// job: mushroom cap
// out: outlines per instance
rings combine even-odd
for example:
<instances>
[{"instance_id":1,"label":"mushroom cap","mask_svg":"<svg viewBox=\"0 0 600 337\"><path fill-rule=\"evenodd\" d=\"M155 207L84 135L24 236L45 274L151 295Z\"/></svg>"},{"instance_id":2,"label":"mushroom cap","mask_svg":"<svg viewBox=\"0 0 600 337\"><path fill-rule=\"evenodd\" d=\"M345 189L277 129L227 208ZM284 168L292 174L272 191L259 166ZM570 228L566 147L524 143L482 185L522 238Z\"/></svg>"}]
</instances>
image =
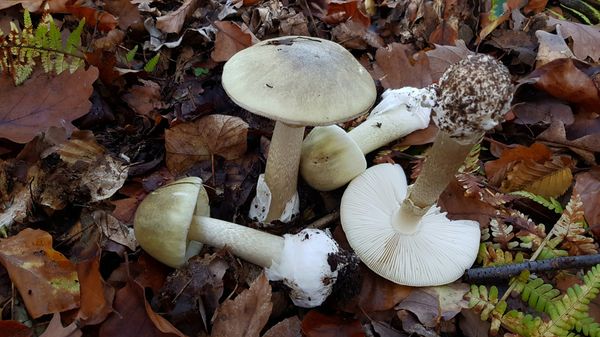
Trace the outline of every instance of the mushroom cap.
<instances>
[{"instance_id":1,"label":"mushroom cap","mask_svg":"<svg viewBox=\"0 0 600 337\"><path fill-rule=\"evenodd\" d=\"M223 87L228 95L236 104L253 113L292 125L327 125L347 120L366 112L375 101L376 93L374 82L367 70L355 59L353 55L340 45L324 39L302 36L286 36L260 42L237 53L227 61L223 69L222 80Z\"/></svg>"},{"instance_id":2,"label":"mushroom cap","mask_svg":"<svg viewBox=\"0 0 600 337\"><path fill-rule=\"evenodd\" d=\"M187 177L168 184L152 192L141 202L136 211L134 222L134 230L136 238L140 245L146 252L159 261L171 267L178 267L184 264L190 255L189 248L198 249L196 244L189 245L188 233L193 215L210 216L208 196L199 177Z\"/></svg>"},{"instance_id":3,"label":"mushroom cap","mask_svg":"<svg viewBox=\"0 0 600 337\"><path fill-rule=\"evenodd\" d=\"M361 260L374 272L395 283L412 286L431 286L449 283L458 279L474 262L478 252L480 236L479 222L467 220L449 220L436 204L430 208L417 225L416 230L405 233L398 229L401 225L396 222L399 208L407 194L407 186L405 174L399 165L387 164L380 164L371 167L353 180L346 189L342 199L340 209L342 226L349 243Z\"/></svg>"},{"instance_id":4,"label":"mushroom cap","mask_svg":"<svg viewBox=\"0 0 600 337\"><path fill-rule=\"evenodd\" d=\"M501 63L492 57L482 54L473 54L450 66L441 77L438 84L438 104L434 109L433 119L439 128L452 136L461 138L479 134L493 128L503 120L505 113L509 110L513 89L508 69Z\"/></svg>"},{"instance_id":5,"label":"mushroom cap","mask_svg":"<svg viewBox=\"0 0 600 337\"><path fill-rule=\"evenodd\" d=\"M345 267L350 261L347 256L327 231L316 229L305 229L296 234L284 234L284 246L279 260L266 269L267 278L273 281L281 281L290 288L290 297L296 306L308 308L321 305L331 293L336 282L339 271Z\"/></svg>"},{"instance_id":6,"label":"mushroom cap","mask_svg":"<svg viewBox=\"0 0 600 337\"><path fill-rule=\"evenodd\" d=\"M330 125L330 126L318 127L313 128L303 141L300 168L300 172L305 181L312 187L320 191L329 191L343 186L366 169L367 165L364 155L360 148L356 143L343 129L336 125Z\"/></svg>"}]
</instances>

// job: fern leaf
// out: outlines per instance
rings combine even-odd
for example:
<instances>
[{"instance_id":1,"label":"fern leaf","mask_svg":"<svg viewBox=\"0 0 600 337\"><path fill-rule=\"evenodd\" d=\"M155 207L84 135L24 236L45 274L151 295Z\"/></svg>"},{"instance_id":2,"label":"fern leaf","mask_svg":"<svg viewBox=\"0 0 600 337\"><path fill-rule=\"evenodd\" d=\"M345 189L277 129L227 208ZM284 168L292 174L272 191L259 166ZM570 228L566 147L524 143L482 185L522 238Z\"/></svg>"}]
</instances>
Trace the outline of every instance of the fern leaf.
<instances>
[{"instance_id":1,"label":"fern leaf","mask_svg":"<svg viewBox=\"0 0 600 337\"><path fill-rule=\"evenodd\" d=\"M566 156L553 156L551 159L541 163L530 160L524 160L514 165L511 170L507 175L500 188L502 192L509 192L519 190L525 190L537 194L549 197L556 197L563 194L570 186L573 178L570 168L572 165L572 160Z\"/></svg>"},{"instance_id":2,"label":"fern leaf","mask_svg":"<svg viewBox=\"0 0 600 337\"><path fill-rule=\"evenodd\" d=\"M144 71L149 72L153 72L155 69L160 57L160 53L158 53L153 57L152 57L144 67Z\"/></svg>"},{"instance_id":3,"label":"fern leaf","mask_svg":"<svg viewBox=\"0 0 600 337\"><path fill-rule=\"evenodd\" d=\"M547 198L547 199L540 195L535 194L527 191L516 191L509 194L527 198L553 211L558 214L562 214L563 210L562 206L555 198L551 197Z\"/></svg>"},{"instance_id":4,"label":"fern leaf","mask_svg":"<svg viewBox=\"0 0 600 337\"><path fill-rule=\"evenodd\" d=\"M561 248L567 249L571 255L597 254L598 248L591 237L586 237L583 235L586 231L583 227L585 223L584 216L583 202L577 193L573 193L571 198L561 216L553 228L552 233L562 240Z\"/></svg>"}]
</instances>

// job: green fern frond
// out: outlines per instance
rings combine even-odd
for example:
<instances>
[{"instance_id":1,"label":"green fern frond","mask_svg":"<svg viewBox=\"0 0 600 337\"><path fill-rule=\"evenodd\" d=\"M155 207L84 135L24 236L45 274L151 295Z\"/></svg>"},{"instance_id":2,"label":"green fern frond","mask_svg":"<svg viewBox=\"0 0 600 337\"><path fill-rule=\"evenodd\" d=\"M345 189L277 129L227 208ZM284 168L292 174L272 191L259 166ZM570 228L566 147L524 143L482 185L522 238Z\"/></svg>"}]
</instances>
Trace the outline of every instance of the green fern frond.
<instances>
[{"instance_id":1,"label":"green fern frond","mask_svg":"<svg viewBox=\"0 0 600 337\"><path fill-rule=\"evenodd\" d=\"M546 312L548 305L558 297L560 296L560 291L552 287L552 285L545 283L541 278L538 278L528 281L523 288L521 295L522 300L526 302L529 306L539 312Z\"/></svg>"},{"instance_id":2,"label":"green fern frond","mask_svg":"<svg viewBox=\"0 0 600 337\"><path fill-rule=\"evenodd\" d=\"M6 35L0 32L0 72L8 73L16 85L23 83L31 74L38 63L46 73L53 72L57 75L67 69L72 72L84 65L83 57L79 50L81 46L81 35L83 30L84 20L80 21L78 26L66 39L64 46L61 31L56 25L51 15L46 13L42 16L38 25L34 28L29 12L25 10L23 30L18 29L16 24L11 21L11 31Z\"/></svg>"},{"instance_id":3,"label":"green fern frond","mask_svg":"<svg viewBox=\"0 0 600 337\"><path fill-rule=\"evenodd\" d=\"M531 200L553 211L558 214L561 214L563 211L562 205L553 197L546 198L542 196L530 192L524 191L516 191L509 194L526 198Z\"/></svg>"},{"instance_id":4,"label":"green fern frond","mask_svg":"<svg viewBox=\"0 0 600 337\"><path fill-rule=\"evenodd\" d=\"M160 58L160 53L157 53L155 56L150 59L144 67L144 71L149 72L153 72L155 69L157 65Z\"/></svg>"}]
</instances>

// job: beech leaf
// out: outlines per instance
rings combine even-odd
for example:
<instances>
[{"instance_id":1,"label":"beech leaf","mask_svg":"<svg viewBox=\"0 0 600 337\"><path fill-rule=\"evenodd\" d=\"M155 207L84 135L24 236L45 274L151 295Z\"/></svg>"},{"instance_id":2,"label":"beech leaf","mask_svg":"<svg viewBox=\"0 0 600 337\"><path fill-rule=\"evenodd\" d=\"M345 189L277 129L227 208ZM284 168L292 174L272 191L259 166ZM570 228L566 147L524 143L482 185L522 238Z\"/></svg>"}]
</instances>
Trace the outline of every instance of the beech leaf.
<instances>
[{"instance_id":1,"label":"beech leaf","mask_svg":"<svg viewBox=\"0 0 600 337\"><path fill-rule=\"evenodd\" d=\"M11 280L17 288L23 300L28 311L33 318L37 318L43 315L72 309L79 307L79 283L75 266L64 256L52 248L52 236L45 231L26 228L18 234L7 239L0 239L0 262L7 270Z\"/></svg>"},{"instance_id":2,"label":"beech leaf","mask_svg":"<svg viewBox=\"0 0 600 337\"><path fill-rule=\"evenodd\" d=\"M249 289L245 290L234 299L226 301L216 310L211 337L256 337L260 336L260 332L267 322L271 312L273 304L271 300L271 287L264 273L262 273L252 284Z\"/></svg>"},{"instance_id":3,"label":"beech leaf","mask_svg":"<svg viewBox=\"0 0 600 337\"><path fill-rule=\"evenodd\" d=\"M193 122L179 124L165 131L165 136L166 158L167 166L171 172L181 173L188 169L196 163L200 161L209 159L214 155L220 156L228 160L232 160L240 157L246 152L247 144L247 136L248 124L238 117L217 114L203 117Z\"/></svg>"},{"instance_id":4,"label":"beech leaf","mask_svg":"<svg viewBox=\"0 0 600 337\"><path fill-rule=\"evenodd\" d=\"M234 23L227 21L215 21L214 24L218 30L215 41L215 47L210 57L216 62L225 62L237 52L251 46L258 41L245 24L243 23L241 27Z\"/></svg>"},{"instance_id":5,"label":"beech leaf","mask_svg":"<svg viewBox=\"0 0 600 337\"><path fill-rule=\"evenodd\" d=\"M600 207L597 206L600 205L600 166L595 166L588 172L584 172L576 175L576 181L574 189L580 196L583 202L585 218L589 224L592 231L598 237L600 229Z\"/></svg>"},{"instance_id":6,"label":"beech leaf","mask_svg":"<svg viewBox=\"0 0 600 337\"><path fill-rule=\"evenodd\" d=\"M88 99L91 95L93 90L92 85L98 76L98 68L91 67L87 70L80 68L71 75L67 70L58 75L44 74L42 70L38 70L23 85L15 87L11 78L7 76L0 76L0 126L0 138L6 138L18 143L25 143L29 141L39 133L52 126L60 126L84 115L90 110L91 104Z\"/></svg>"},{"instance_id":7,"label":"beech leaf","mask_svg":"<svg viewBox=\"0 0 600 337\"><path fill-rule=\"evenodd\" d=\"M551 25L561 25L560 29L565 37L571 37L573 40L573 52L578 59L585 60L588 56L596 63L600 58L600 45L598 41L600 38L600 29L596 24L596 26L581 24L549 17L547 22Z\"/></svg>"},{"instance_id":8,"label":"beech leaf","mask_svg":"<svg viewBox=\"0 0 600 337\"><path fill-rule=\"evenodd\" d=\"M410 86L418 88L424 87L432 83L429 66L428 58L421 56L418 60L414 59L408 55L412 50L406 45L396 43L392 43L386 47L378 48L375 55L376 63L374 67L375 77L381 80L382 85L385 89L392 88L401 88L406 86Z\"/></svg>"},{"instance_id":9,"label":"beech leaf","mask_svg":"<svg viewBox=\"0 0 600 337\"><path fill-rule=\"evenodd\" d=\"M198 6L199 2L198 0L185 0L183 4L176 10L165 15L161 16L156 19L156 27L165 33L180 33L182 27L186 19L191 16Z\"/></svg>"},{"instance_id":10,"label":"beech leaf","mask_svg":"<svg viewBox=\"0 0 600 337\"><path fill-rule=\"evenodd\" d=\"M600 134L596 133L587 135L571 140L567 138L564 122L556 120L550 126L550 127L536 137L541 140L550 142L555 146L562 146L567 148L579 155L589 164L596 164L595 153L600 152Z\"/></svg>"}]
</instances>

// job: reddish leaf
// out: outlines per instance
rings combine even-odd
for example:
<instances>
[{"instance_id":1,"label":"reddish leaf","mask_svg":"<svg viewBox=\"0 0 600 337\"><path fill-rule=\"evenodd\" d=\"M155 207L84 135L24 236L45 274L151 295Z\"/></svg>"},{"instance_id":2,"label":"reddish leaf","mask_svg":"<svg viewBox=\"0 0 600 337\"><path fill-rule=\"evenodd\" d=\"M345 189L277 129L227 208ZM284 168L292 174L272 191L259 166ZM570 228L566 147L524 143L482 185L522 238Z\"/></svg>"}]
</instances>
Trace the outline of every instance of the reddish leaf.
<instances>
[{"instance_id":1,"label":"reddish leaf","mask_svg":"<svg viewBox=\"0 0 600 337\"><path fill-rule=\"evenodd\" d=\"M122 29L122 30L126 30L130 27L136 29L143 29L143 19L137 6L128 0L104 0L105 9L109 12L118 17L118 27Z\"/></svg>"},{"instance_id":2,"label":"reddish leaf","mask_svg":"<svg viewBox=\"0 0 600 337\"><path fill-rule=\"evenodd\" d=\"M350 20L360 23L365 28L370 26L370 18L361 12L359 8L360 1L356 0L342 1L333 0L335 1L330 1L327 7L327 13L322 19L322 21L328 24L332 25L336 25L343 22Z\"/></svg>"},{"instance_id":3,"label":"reddish leaf","mask_svg":"<svg viewBox=\"0 0 600 337\"><path fill-rule=\"evenodd\" d=\"M210 57L216 62L222 62L226 61L236 53L252 45L257 41L253 34L249 31L248 27L243 23L241 27L232 22L226 21L216 21L213 23L218 29L215 41L215 47Z\"/></svg>"},{"instance_id":4,"label":"reddish leaf","mask_svg":"<svg viewBox=\"0 0 600 337\"><path fill-rule=\"evenodd\" d=\"M340 316L328 315L323 314L315 310L312 310L306 314L302 322L302 331L306 337L366 337L366 336L359 321L355 319L346 319Z\"/></svg>"},{"instance_id":5,"label":"reddish leaf","mask_svg":"<svg viewBox=\"0 0 600 337\"><path fill-rule=\"evenodd\" d=\"M25 143L31 140L35 135L51 126L63 126L71 121L88 113L91 105L88 99L92 93L92 85L98 76L98 69L92 66L87 70L81 68L72 74L65 70L59 75L45 74L40 70L36 72L21 86L15 87L11 79L7 76L0 77L0 134L0 138L6 138L19 143Z\"/></svg>"},{"instance_id":6,"label":"reddish leaf","mask_svg":"<svg viewBox=\"0 0 600 337\"><path fill-rule=\"evenodd\" d=\"M445 20L441 22L429 36L429 43L441 45L453 45L457 42L458 36L458 20L455 19L451 20Z\"/></svg>"},{"instance_id":7,"label":"reddish leaf","mask_svg":"<svg viewBox=\"0 0 600 337\"><path fill-rule=\"evenodd\" d=\"M99 337L127 337L134 336L157 337L171 337L175 336L184 337L182 333L170 324L167 320L160 316L152 310L144 295L144 289L136 282L130 279L124 287L118 290L114 301L114 308L115 312L100 326Z\"/></svg>"},{"instance_id":8,"label":"reddish leaf","mask_svg":"<svg viewBox=\"0 0 600 337\"><path fill-rule=\"evenodd\" d=\"M260 336L260 332L267 322L272 310L271 291L271 287L263 272L252 284L249 289L244 291L233 300L226 300L217 310L213 324L211 337L256 337Z\"/></svg>"},{"instance_id":9,"label":"reddish leaf","mask_svg":"<svg viewBox=\"0 0 600 337\"><path fill-rule=\"evenodd\" d=\"M8 320L0 320L0 337L29 337L33 336L33 331L28 327L16 321Z\"/></svg>"},{"instance_id":10,"label":"reddish leaf","mask_svg":"<svg viewBox=\"0 0 600 337\"><path fill-rule=\"evenodd\" d=\"M71 5L67 5L68 12L72 14L79 19L85 19L85 23L90 27L98 29L104 32L108 32L116 28L118 24L117 18L109 13L95 8L75 6Z\"/></svg>"},{"instance_id":11,"label":"reddish leaf","mask_svg":"<svg viewBox=\"0 0 600 337\"><path fill-rule=\"evenodd\" d=\"M459 282L443 286L419 288L414 291L395 308L398 309L404 309L414 313L422 324L428 327L434 327L443 320L449 320L458 314L463 308L467 308L467 302L462 298L469 290L469 285Z\"/></svg>"},{"instance_id":12,"label":"reddish leaf","mask_svg":"<svg viewBox=\"0 0 600 337\"><path fill-rule=\"evenodd\" d=\"M589 172L584 172L576 175L575 191L579 194L583 203L585 218L596 237L600 237L600 207L597 206L600 205L600 166L592 167Z\"/></svg>"},{"instance_id":13,"label":"reddish leaf","mask_svg":"<svg viewBox=\"0 0 600 337\"><path fill-rule=\"evenodd\" d=\"M384 88L400 88L406 86L410 86L420 88L424 87L432 83L428 60L426 57L419 57L418 61L409 56L411 52L411 47L397 43L393 43L385 47L377 49L375 58L376 62L374 69L374 76L380 80Z\"/></svg>"},{"instance_id":14,"label":"reddish leaf","mask_svg":"<svg viewBox=\"0 0 600 337\"><path fill-rule=\"evenodd\" d=\"M552 153L548 148L548 147L540 143L533 143L530 147L520 146L520 145L514 148L503 151L500 158L496 160L485 162L485 169L486 175L492 184L499 185L504 178L511 165L518 161L528 160L542 163L548 160L552 157Z\"/></svg>"},{"instance_id":15,"label":"reddish leaf","mask_svg":"<svg viewBox=\"0 0 600 337\"><path fill-rule=\"evenodd\" d=\"M12 281L18 289L28 311L33 318L37 318L43 315L72 309L79 307L79 283L75 266L60 253L52 249L52 239L51 235L41 230L25 229L18 234L7 239L0 240L0 261L7 270Z\"/></svg>"},{"instance_id":16,"label":"reddish leaf","mask_svg":"<svg viewBox=\"0 0 600 337\"><path fill-rule=\"evenodd\" d=\"M114 288L107 284L103 279L100 273L100 249L94 244L94 250L95 256L77 263L77 271L80 283L81 291L81 303L77 318L81 325L94 325L103 322L113 310L112 305L115 293Z\"/></svg>"},{"instance_id":17,"label":"reddish leaf","mask_svg":"<svg viewBox=\"0 0 600 337\"><path fill-rule=\"evenodd\" d=\"M455 46L440 45L436 45L435 49L427 51L426 54L429 61L430 72L433 81L436 83L449 66L459 61L464 58L469 54L474 54L466 46L462 40L457 40Z\"/></svg>"},{"instance_id":18,"label":"reddish leaf","mask_svg":"<svg viewBox=\"0 0 600 337\"><path fill-rule=\"evenodd\" d=\"M159 85L152 81L140 79L143 86L135 85L129 90L129 92L123 95L123 99L128 105L131 108L138 114L147 116L153 119L160 109L164 109L169 106L162 101L161 89Z\"/></svg>"},{"instance_id":19,"label":"reddish leaf","mask_svg":"<svg viewBox=\"0 0 600 337\"><path fill-rule=\"evenodd\" d=\"M294 317L287 318L282 321L278 323L267 331L262 337L302 337L301 328L301 322L297 316L292 316Z\"/></svg>"}]
</instances>

